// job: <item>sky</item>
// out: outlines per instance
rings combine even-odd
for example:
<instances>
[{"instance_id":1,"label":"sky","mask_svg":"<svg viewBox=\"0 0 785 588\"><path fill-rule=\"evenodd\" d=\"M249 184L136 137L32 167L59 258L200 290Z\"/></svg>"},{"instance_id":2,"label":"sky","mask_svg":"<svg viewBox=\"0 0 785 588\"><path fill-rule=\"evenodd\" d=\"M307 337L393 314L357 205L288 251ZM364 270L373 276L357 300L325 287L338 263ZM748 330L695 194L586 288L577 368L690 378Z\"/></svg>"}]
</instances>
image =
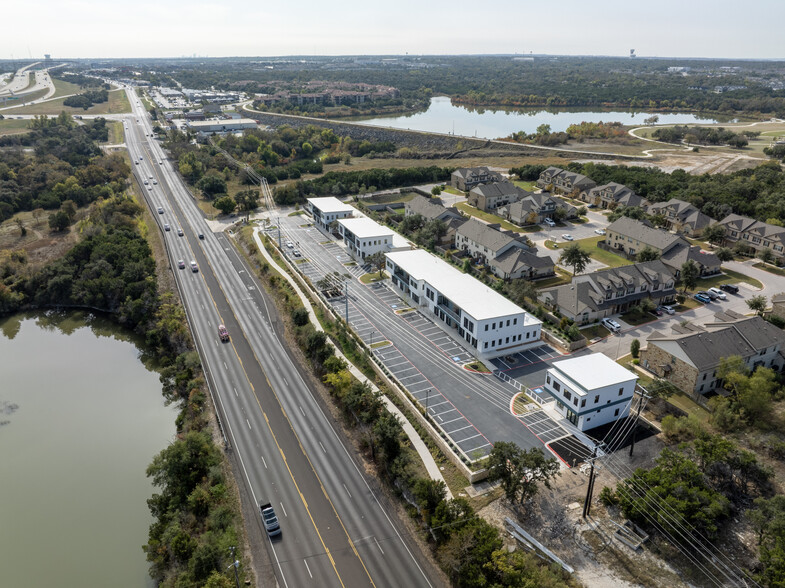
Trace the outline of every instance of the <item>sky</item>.
<instances>
[{"instance_id":1,"label":"sky","mask_svg":"<svg viewBox=\"0 0 785 588\"><path fill-rule=\"evenodd\" d=\"M229 56L530 53L564 55L607 55L626 56L633 47L639 56L785 59L785 35L781 34L785 15L785 0L659 0L650 3L631 0L495 0L487 4L462 0L332 0L221 0L135 0L119 3L108 0L31 0L23 2L10 2L2 8L3 32L0 42L0 59L41 58L47 52L54 58Z\"/></svg>"}]
</instances>

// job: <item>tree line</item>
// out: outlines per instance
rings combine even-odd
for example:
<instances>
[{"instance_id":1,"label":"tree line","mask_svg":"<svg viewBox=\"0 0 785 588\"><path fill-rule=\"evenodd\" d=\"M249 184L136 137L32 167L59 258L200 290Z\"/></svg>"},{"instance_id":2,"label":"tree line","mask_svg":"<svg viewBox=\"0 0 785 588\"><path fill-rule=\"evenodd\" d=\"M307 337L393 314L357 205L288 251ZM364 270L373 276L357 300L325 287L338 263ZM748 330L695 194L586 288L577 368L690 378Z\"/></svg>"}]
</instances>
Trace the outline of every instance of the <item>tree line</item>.
<instances>
[{"instance_id":1,"label":"tree line","mask_svg":"<svg viewBox=\"0 0 785 588\"><path fill-rule=\"evenodd\" d=\"M108 92L106 89L87 91L64 99L63 105L76 108L82 108L86 110L95 104L106 102L108 101Z\"/></svg>"},{"instance_id":2,"label":"tree line","mask_svg":"<svg viewBox=\"0 0 785 588\"><path fill-rule=\"evenodd\" d=\"M740 149L748 145L749 139L759 136L761 132L747 131L739 133L720 127L716 128L710 127L694 127L675 125L677 126L657 128L652 134L653 138L666 142L711 145L726 145Z\"/></svg>"}]
</instances>

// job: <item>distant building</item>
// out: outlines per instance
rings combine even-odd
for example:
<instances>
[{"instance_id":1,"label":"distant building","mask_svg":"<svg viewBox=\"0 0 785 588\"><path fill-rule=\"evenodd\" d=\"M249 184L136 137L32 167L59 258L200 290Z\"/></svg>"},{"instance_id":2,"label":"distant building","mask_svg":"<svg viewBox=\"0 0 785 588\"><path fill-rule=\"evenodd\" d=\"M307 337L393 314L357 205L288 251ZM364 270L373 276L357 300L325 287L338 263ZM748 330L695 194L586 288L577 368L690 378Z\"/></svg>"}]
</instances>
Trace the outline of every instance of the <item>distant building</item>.
<instances>
[{"instance_id":1,"label":"distant building","mask_svg":"<svg viewBox=\"0 0 785 588\"><path fill-rule=\"evenodd\" d=\"M648 213L651 215L661 215L666 220L666 229L692 237L700 235L704 228L714 223L714 219L701 212L694 205L678 199L673 198L666 202L661 202L653 204L648 207Z\"/></svg>"},{"instance_id":2,"label":"distant building","mask_svg":"<svg viewBox=\"0 0 785 588\"><path fill-rule=\"evenodd\" d=\"M478 185L495 182L501 182L506 180L497 172L492 172L486 167L476 167L472 168L462 168L454 171L451 175L451 186L459 190L468 191Z\"/></svg>"},{"instance_id":3,"label":"distant building","mask_svg":"<svg viewBox=\"0 0 785 588\"><path fill-rule=\"evenodd\" d=\"M628 416L638 377L602 353L593 353L584 356L553 362L547 371L544 386L545 391L555 399L558 412L579 429L583 431L607 424Z\"/></svg>"},{"instance_id":4,"label":"distant building","mask_svg":"<svg viewBox=\"0 0 785 588\"><path fill-rule=\"evenodd\" d=\"M518 201L530 193L506 181L501 181L484 184L480 184L470 189L467 199L468 204L477 208L483 211L490 212L500 207Z\"/></svg>"},{"instance_id":5,"label":"distant building","mask_svg":"<svg viewBox=\"0 0 785 588\"><path fill-rule=\"evenodd\" d=\"M353 207L340 201L334 197L319 197L315 198L308 198L306 203L316 225L328 231L331 223L340 219L351 217L355 211Z\"/></svg>"},{"instance_id":6,"label":"distant building","mask_svg":"<svg viewBox=\"0 0 785 588\"><path fill-rule=\"evenodd\" d=\"M613 209L619 206L624 206L641 207L645 200L627 187L621 184L612 182L607 184L593 188L583 195L581 199L603 209Z\"/></svg>"},{"instance_id":7,"label":"distant building","mask_svg":"<svg viewBox=\"0 0 785 588\"><path fill-rule=\"evenodd\" d=\"M257 122L252 119L223 119L217 120L192 121L187 124L189 128L201 134L210 134L214 133L218 134L238 131L246 129L253 129L257 128Z\"/></svg>"},{"instance_id":8,"label":"distant building","mask_svg":"<svg viewBox=\"0 0 785 588\"><path fill-rule=\"evenodd\" d=\"M537 182L538 187L558 193L567 194L582 200L586 200L588 192L597 186L596 182L584 175L572 172L556 167L547 167L540 175Z\"/></svg>"},{"instance_id":9,"label":"distant building","mask_svg":"<svg viewBox=\"0 0 785 588\"><path fill-rule=\"evenodd\" d=\"M757 253L765 249L771 250L775 257L781 260L785 257L785 228L735 214L731 214L717 223L725 228L725 241L730 244L734 244L740 242L746 245Z\"/></svg>"},{"instance_id":10,"label":"distant building","mask_svg":"<svg viewBox=\"0 0 785 588\"><path fill-rule=\"evenodd\" d=\"M541 327L543 323L489 287L428 252L419 249L387 253L387 267L393 284L412 305L425 310L448 327L455 330L462 341L481 359L488 359L521 351L540 344Z\"/></svg>"}]
</instances>

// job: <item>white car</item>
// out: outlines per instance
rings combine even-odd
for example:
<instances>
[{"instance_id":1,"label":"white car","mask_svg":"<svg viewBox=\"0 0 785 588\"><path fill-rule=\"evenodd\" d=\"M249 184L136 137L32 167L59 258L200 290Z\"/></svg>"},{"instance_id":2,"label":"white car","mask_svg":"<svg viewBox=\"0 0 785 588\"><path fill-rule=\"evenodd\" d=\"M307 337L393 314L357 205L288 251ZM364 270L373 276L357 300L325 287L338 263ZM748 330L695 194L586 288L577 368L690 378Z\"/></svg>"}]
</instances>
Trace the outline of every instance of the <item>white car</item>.
<instances>
[{"instance_id":1,"label":"white car","mask_svg":"<svg viewBox=\"0 0 785 588\"><path fill-rule=\"evenodd\" d=\"M718 299L722 300L727 300L727 295L723 291L718 288L714 287L708 289L709 292L715 294Z\"/></svg>"},{"instance_id":2,"label":"white car","mask_svg":"<svg viewBox=\"0 0 785 588\"><path fill-rule=\"evenodd\" d=\"M660 309L661 310L669 315L671 315L675 314L675 310L672 306L666 305L665 306L661 306Z\"/></svg>"},{"instance_id":3,"label":"white car","mask_svg":"<svg viewBox=\"0 0 785 588\"><path fill-rule=\"evenodd\" d=\"M555 226L555 222L550 218L545 218L543 221L543 223L550 227L554 227Z\"/></svg>"},{"instance_id":4,"label":"white car","mask_svg":"<svg viewBox=\"0 0 785 588\"><path fill-rule=\"evenodd\" d=\"M560 237L566 241L572 241L575 239L569 234L564 234Z\"/></svg>"},{"instance_id":5,"label":"white car","mask_svg":"<svg viewBox=\"0 0 785 588\"><path fill-rule=\"evenodd\" d=\"M595 231L594 232L599 235L606 235L606 230L604 229L595 229Z\"/></svg>"},{"instance_id":6,"label":"white car","mask_svg":"<svg viewBox=\"0 0 785 588\"><path fill-rule=\"evenodd\" d=\"M608 318L604 318L601 322L602 326L603 326L610 331L614 333L618 333L621 329L621 325L613 319Z\"/></svg>"},{"instance_id":7,"label":"white car","mask_svg":"<svg viewBox=\"0 0 785 588\"><path fill-rule=\"evenodd\" d=\"M290 241L286 241L285 245L286 245L287 248L294 248L294 243Z\"/></svg>"}]
</instances>

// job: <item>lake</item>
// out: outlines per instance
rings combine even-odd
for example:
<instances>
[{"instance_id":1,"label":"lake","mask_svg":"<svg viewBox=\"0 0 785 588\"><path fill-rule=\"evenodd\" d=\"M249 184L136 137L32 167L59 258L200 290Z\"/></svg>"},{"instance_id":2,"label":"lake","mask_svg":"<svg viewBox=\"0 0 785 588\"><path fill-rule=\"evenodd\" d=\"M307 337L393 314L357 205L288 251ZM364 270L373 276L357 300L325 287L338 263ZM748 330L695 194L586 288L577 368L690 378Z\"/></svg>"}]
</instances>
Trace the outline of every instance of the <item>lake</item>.
<instances>
[{"instance_id":1,"label":"lake","mask_svg":"<svg viewBox=\"0 0 785 588\"><path fill-rule=\"evenodd\" d=\"M495 110L461 106L452 104L449 97L432 97L427 111L406 115L398 115L366 119L354 119L363 124L431 132L446 133L490 139L506 137L515 132L522 131L533 133L540 124L549 124L552 132L565 131L570 125L582 122L620 122L626 125L643 125L645 119L653 114L648 112L587 110L583 109L534 110L502 109ZM714 118L691 113L653 113L660 117L658 124L670 124L715 123L720 121ZM735 119L728 119L720 122L730 122Z\"/></svg>"},{"instance_id":2,"label":"lake","mask_svg":"<svg viewBox=\"0 0 785 588\"><path fill-rule=\"evenodd\" d=\"M40 312L0 318L0 584L8 586L75 588L88 586L141 587L154 585L142 550L152 518L145 502L154 491L145 471L152 458L174 438L176 409L165 406L157 373L144 365L139 341L108 320L81 313Z\"/></svg>"}]
</instances>

